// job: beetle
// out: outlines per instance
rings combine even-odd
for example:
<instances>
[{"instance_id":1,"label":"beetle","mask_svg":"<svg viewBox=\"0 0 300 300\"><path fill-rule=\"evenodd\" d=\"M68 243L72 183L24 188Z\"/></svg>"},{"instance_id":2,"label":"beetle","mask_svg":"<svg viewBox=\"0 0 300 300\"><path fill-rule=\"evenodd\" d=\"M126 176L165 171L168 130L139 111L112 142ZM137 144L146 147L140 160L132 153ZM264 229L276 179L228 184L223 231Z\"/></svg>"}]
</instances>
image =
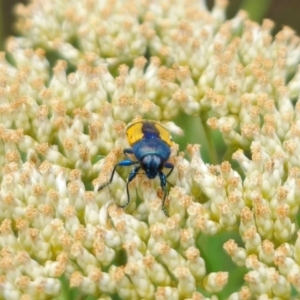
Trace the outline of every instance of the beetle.
<instances>
[{"instance_id":1,"label":"beetle","mask_svg":"<svg viewBox=\"0 0 300 300\"><path fill-rule=\"evenodd\" d=\"M162 203L162 209L166 216L168 215L165 205L165 201L167 194L166 183L167 185L167 178L172 173L174 166L172 163L168 162L171 152L170 147L173 142L169 131L158 122L150 120L139 120L129 124L126 128L126 133L129 144L133 148L127 148L123 150L123 154L128 158L119 162L114 167L109 181L98 188L99 191L112 182L116 168L120 166L123 167L134 166L128 177L126 186L127 196L127 201L124 205L120 205L120 207L125 208L130 203L129 184L136 176L140 170L143 170L149 179L154 179L157 175L160 180L160 185L164 192ZM171 170L166 174L161 171L166 168ZM135 160L131 159L128 155L134 155Z\"/></svg>"}]
</instances>

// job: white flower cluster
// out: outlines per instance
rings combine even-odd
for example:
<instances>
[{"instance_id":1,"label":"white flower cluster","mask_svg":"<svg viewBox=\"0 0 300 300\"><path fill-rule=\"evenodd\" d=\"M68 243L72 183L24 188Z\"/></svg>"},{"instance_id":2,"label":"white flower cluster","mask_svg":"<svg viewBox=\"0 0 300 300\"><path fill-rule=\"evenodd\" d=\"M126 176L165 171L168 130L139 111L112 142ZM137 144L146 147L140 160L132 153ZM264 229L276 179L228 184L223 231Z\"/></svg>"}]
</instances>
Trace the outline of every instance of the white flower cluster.
<instances>
[{"instance_id":1,"label":"white flower cluster","mask_svg":"<svg viewBox=\"0 0 300 300\"><path fill-rule=\"evenodd\" d=\"M60 294L64 279L81 293L104 299L223 299L287 299L300 294L300 236L297 222L300 200L300 124L299 120L300 72L298 66L300 59L299 39L290 28L284 28L273 40L270 34L273 24L267 20L260 26L252 22L241 12L232 20L225 21L226 1L218 0L210 13L201 1L94 1L50 1L34 0L27 6L17 5L18 25L23 37L8 39L6 52L0 56L0 228L0 299L52 299ZM126 203L126 170L116 173L110 187L97 192L97 187L109 180L113 168L128 145L125 135L125 124L138 116L161 121L173 132L179 132L172 120L181 113L200 116L207 134L214 128L221 132L229 150L229 157L239 162L239 168L227 161L213 166L203 162L197 145L187 145L188 161L174 143L171 160L176 167L169 179L171 186L167 201L168 219L161 208L162 192L156 180L149 181L142 173L129 185L131 201L124 211L116 205ZM225 287L230 282L231 270L209 270L209 262L215 259L214 255L225 250L242 273L237 291L229 294ZM205 256L200 251L202 237L213 236L224 231L235 232L242 240L227 239L222 249L214 249ZM52 71L46 55L50 51L65 59L57 61ZM68 67L77 69L70 73Z\"/></svg>"}]
</instances>

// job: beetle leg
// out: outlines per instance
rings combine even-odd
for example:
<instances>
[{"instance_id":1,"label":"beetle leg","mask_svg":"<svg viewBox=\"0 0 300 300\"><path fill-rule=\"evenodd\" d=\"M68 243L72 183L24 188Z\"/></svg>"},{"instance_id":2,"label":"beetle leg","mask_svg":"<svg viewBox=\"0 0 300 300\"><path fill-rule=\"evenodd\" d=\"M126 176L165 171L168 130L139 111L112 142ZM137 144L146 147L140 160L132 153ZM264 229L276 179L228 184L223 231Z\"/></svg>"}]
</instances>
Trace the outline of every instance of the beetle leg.
<instances>
[{"instance_id":1,"label":"beetle leg","mask_svg":"<svg viewBox=\"0 0 300 300\"><path fill-rule=\"evenodd\" d=\"M167 173L166 178L169 177L174 169L174 165L172 163L166 162L164 165L165 168L172 169Z\"/></svg>"},{"instance_id":2,"label":"beetle leg","mask_svg":"<svg viewBox=\"0 0 300 300\"><path fill-rule=\"evenodd\" d=\"M140 162L132 161L128 159L129 160L125 160L121 161L115 165L110 178L109 181L101 185L98 189L98 191L102 189L106 186L110 184L111 183L114 176L115 171L118 166L130 166L136 164L137 164Z\"/></svg>"},{"instance_id":3,"label":"beetle leg","mask_svg":"<svg viewBox=\"0 0 300 300\"><path fill-rule=\"evenodd\" d=\"M130 202L129 187L129 183L135 178L139 171L141 167L139 166L135 168L130 172L130 173L128 177L127 186L126 184L127 198L127 203L126 203L123 205L118 205L122 208L125 208Z\"/></svg>"},{"instance_id":4,"label":"beetle leg","mask_svg":"<svg viewBox=\"0 0 300 300\"><path fill-rule=\"evenodd\" d=\"M131 148L125 148L124 150L123 148L123 153L126 157L130 158L128 155L128 154L133 155L134 155L133 149Z\"/></svg>"},{"instance_id":5,"label":"beetle leg","mask_svg":"<svg viewBox=\"0 0 300 300\"><path fill-rule=\"evenodd\" d=\"M169 215L165 207L165 200L167 195L166 182L167 182L166 179L166 175L162 172L160 170L159 174L160 182L161 182L161 186L164 192L163 200L162 201L162 209L164 213L168 218L169 216ZM170 173L172 170L168 173L170 174ZM174 169L174 166L173 167Z\"/></svg>"}]
</instances>

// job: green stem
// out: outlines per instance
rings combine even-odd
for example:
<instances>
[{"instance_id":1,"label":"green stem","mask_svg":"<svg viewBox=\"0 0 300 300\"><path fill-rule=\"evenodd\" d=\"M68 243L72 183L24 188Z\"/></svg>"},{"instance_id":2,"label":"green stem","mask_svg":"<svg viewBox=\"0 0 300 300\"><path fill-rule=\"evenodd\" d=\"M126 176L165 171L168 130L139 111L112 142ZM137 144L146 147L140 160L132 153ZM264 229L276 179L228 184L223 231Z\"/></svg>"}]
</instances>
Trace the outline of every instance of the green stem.
<instances>
[{"instance_id":1,"label":"green stem","mask_svg":"<svg viewBox=\"0 0 300 300\"><path fill-rule=\"evenodd\" d=\"M234 149L233 148L229 146L230 147L227 147L225 154L223 156L222 161L229 161L229 163L232 159L232 154Z\"/></svg>"},{"instance_id":2,"label":"green stem","mask_svg":"<svg viewBox=\"0 0 300 300\"><path fill-rule=\"evenodd\" d=\"M207 120L208 118L206 113L204 112L202 113L201 113L200 117L203 129L205 133L207 144L208 145L210 162L213 164L217 164L218 162L218 158L216 150L214 141L212 136L212 132L210 128L209 128L207 124Z\"/></svg>"},{"instance_id":3,"label":"green stem","mask_svg":"<svg viewBox=\"0 0 300 300\"><path fill-rule=\"evenodd\" d=\"M247 11L248 14L251 20L258 22L261 22L270 6L273 0L266 0L262 1L254 0L244 0L242 3L241 8Z\"/></svg>"},{"instance_id":4,"label":"green stem","mask_svg":"<svg viewBox=\"0 0 300 300\"><path fill-rule=\"evenodd\" d=\"M4 23L3 19L4 21L3 14L3 5L4 5L1 0L0 3L0 50L3 51L4 49L4 26L3 21Z\"/></svg>"}]
</instances>

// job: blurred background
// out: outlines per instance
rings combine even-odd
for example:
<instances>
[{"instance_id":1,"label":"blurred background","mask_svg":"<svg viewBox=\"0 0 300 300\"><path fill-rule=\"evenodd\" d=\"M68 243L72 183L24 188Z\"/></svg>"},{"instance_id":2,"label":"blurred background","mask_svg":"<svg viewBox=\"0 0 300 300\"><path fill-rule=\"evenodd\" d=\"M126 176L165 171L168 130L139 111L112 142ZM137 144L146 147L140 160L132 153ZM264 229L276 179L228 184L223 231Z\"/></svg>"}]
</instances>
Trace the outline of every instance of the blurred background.
<instances>
[{"instance_id":1,"label":"blurred background","mask_svg":"<svg viewBox=\"0 0 300 300\"><path fill-rule=\"evenodd\" d=\"M251 19L260 23L265 18L272 19L276 24L274 31L274 35L284 26L286 25L292 28L300 35L300 19L299 15L300 9L300 0L261 0L263 1L255 0L228 0L229 4L227 15L228 18L232 18L240 8L247 11ZM30 0L0 0L0 50L4 50L4 40L10 35L17 35L14 29L14 25L15 17L13 11L14 5L19 2L25 3L25 4L30 2ZM213 6L214 0L207 0L209 9Z\"/></svg>"}]
</instances>

